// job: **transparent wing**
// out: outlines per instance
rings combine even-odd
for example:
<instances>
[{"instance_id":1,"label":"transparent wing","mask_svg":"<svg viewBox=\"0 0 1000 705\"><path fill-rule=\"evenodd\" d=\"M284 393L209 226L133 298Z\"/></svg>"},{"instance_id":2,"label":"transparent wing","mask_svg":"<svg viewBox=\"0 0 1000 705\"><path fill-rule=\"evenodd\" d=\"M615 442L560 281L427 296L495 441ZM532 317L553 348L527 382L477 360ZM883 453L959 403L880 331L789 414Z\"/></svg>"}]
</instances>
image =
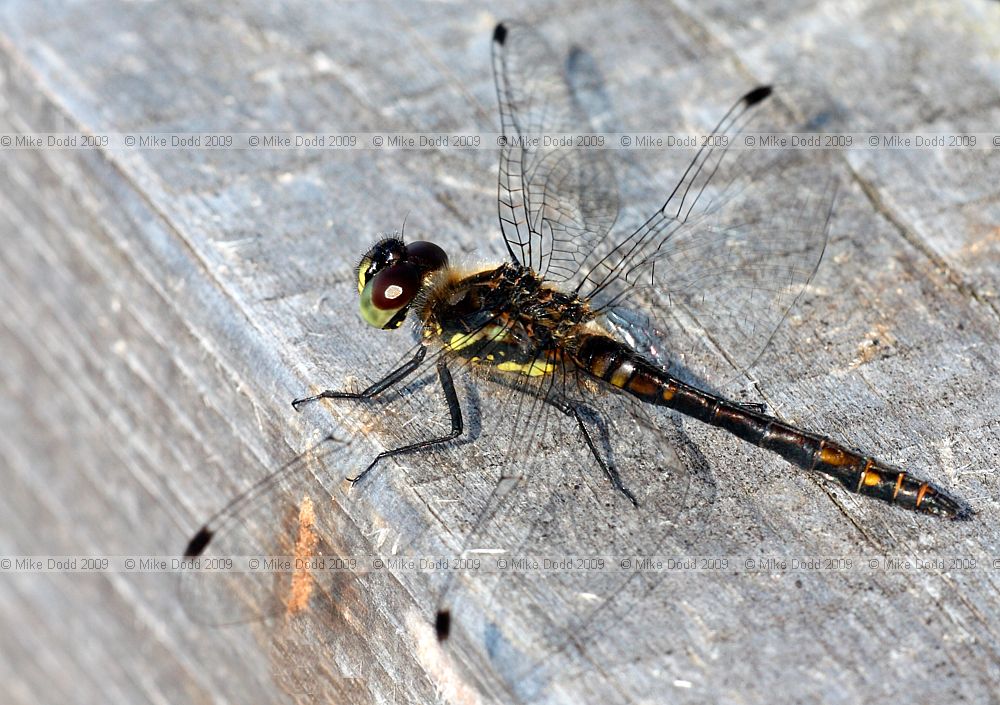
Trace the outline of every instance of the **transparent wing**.
<instances>
[{"instance_id":1,"label":"transparent wing","mask_svg":"<svg viewBox=\"0 0 1000 705\"><path fill-rule=\"evenodd\" d=\"M217 566L217 559L236 558L235 571L193 570L182 574L181 595L184 607L195 622L216 625L259 621L303 612L326 576L337 574L337 581L368 574L372 557L415 551L426 535L426 527L418 524L416 504L403 485L396 487L392 473L374 472L356 487L346 479L358 476L380 451L447 434L449 427L447 407L442 408L433 357L425 359L410 379L370 401L340 400L340 430L250 487L207 521L189 544L184 554L200 560L192 567ZM293 559L324 558L314 576L298 569ZM259 559L247 569L245 558ZM378 503L369 501L378 494ZM412 358L415 347L406 354Z\"/></svg>"},{"instance_id":2,"label":"transparent wing","mask_svg":"<svg viewBox=\"0 0 1000 705\"><path fill-rule=\"evenodd\" d=\"M600 81L594 70L584 71L583 86L570 85L576 71L566 73L545 41L531 28L504 22L494 34L494 71L506 144L501 151L498 193L501 226L512 257L591 300L600 311L611 313L607 326L619 336L657 338L662 362L678 374L720 391L758 359L814 274L825 249L827 230L837 186L833 151L789 149L780 145L747 147L746 135L816 132L819 121L798 119L782 100L793 92L781 86L774 97L766 86L747 93L720 120L659 210L631 233L616 238L611 232L619 206L614 174L605 150L535 144L530 138L541 134L586 131L594 102L578 98L603 95L600 86L587 85L588 76ZM576 49L569 57L569 67L590 61L586 53ZM602 112L610 111L602 101L596 101ZM634 326L644 320L645 333Z\"/></svg>"},{"instance_id":3,"label":"transparent wing","mask_svg":"<svg viewBox=\"0 0 1000 705\"><path fill-rule=\"evenodd\" d=\"M327 509L343 498L342 493L321 475L326 475L324 464L340 448L336 439L328 438L260 482L208 521L189 543L184 556L190 560L190 571L181 573L180 592L182 604L192 619L201 624L220 625L257 621L297 611L313 586L302 583L293 586L295 570L283 561L297 555L301 557L349 555L328 542L344 537L344 518Z\"/></svg>"},{"instance_id":4,"label":"transparent wing","mask_svg":"<svg viewBox=\"0 0 1000 705\"><path fill-rule=\"evenodd\" d=\"M336 423L336 437L322 441L256 484L210 519L187 547L191 568L179 575L179 599L190 619L201 625L244 625L259 641L270 662L273 679L287 692L337 700L356 690L362 703L370 692L392 692L397 674L382 668L369 651L391 639L402 649L417 649L418 634L398 634L387 614L403 614L414 607L405 595L436 595L435 576L392 564L393 559L442 555L442 528L432 522L406 471L410 463L425 462L414 455L383 463L353 487L345 478L356 476L383 450L446 434L451 426L432 358L426 360L407 382L369 402L345 401L329 404ZM340 388L363 389L391 367L385 360L363 362L370 349L362 345L346 352L359 374ZM434 452L426 461L439 468L458 466L461 443ZM326 331L337 328L323 311L306 313L322 317L309 328ZM433 623L433 596L417 601L428 605L424 623ZM352 293L347 286L343 300L349 301ZM412 590L399 590L399 582Z\"/></svg>"},{"instance_id":5,"label":"transparent wing","mask_svg":"<svg viewBox=\"0 0 1000 705\"><path fill-rule=\"evenodd\" d=\"M614 173L602 150L575 143L545 142L555 136L584 134L592 132L582 105L573 96L562 67L545 40L530 27L509 22L498 24L494 32L493 63L504 138L499 165L498 204L501 228L511 257L554 281L571 281L593 245L611 229L618 215L618 196Z\"/></svg>"},{"instance_id":6,"label":"transparent wing","mask_svg":"<svg viewBox=\"0 0 1000 705\"><path fill-rule=\"evenodd\" d=\"M698 479L700 456L666 414L649 415L623 395L598 393L564 374L517 378L501 385L453 359L451 368L464 413L466 435L457 441L385 462L352 488L342 479L357 474L378 451L446 433L450 423L435 371L436 356L429 354L411 380L371 402L330 402L339 440L324 441L273 475L207 523L212 537L198 555L203 559L245 556L327 559L324 569L302 571L295 565L251 572L189 573L182 576L181 595L186 610L198 622L216 624L243 622L265 625L276 679L290 692L323 692L334 664L337 677L380 689L372 680L392 677L359 660L351 642L365 643L375 615L400 588L423 604L424 629L430 631L440 604L451 606L452 636L441 649L463 641L461 668L467 655L493 653L493 676L520 691L519 701L543 700L585 655L595 661L606 648L629 660L623 613L642 609L641 595L660 574L638 572L619 563L624 558L676 553L699 524L690 514L681 526L680 513L710 502L711 483ZM588 448L576 420L562 411L568 402L578 409L597 446L636 497L637 506L614 487ZM439 569L393 569L389 559L447 560ZM288 655L309 652L306 643L319 644L332 658L326 665ZM488 559L493 565L470 571L450 563L459 556ZM416 631L398 635L401 648L426 649ZM467 674L471 682L484 677L479 671ZM376 555L384 561L382 569L370 563Z\"/></svg>"},{"instance_id":7,"label":"transparent wing","mask_svg":"<svg viewBox=\"0 0 1000 705\"><path fill-rule=\"evenodd\" d=\"M466 527L461 536L461 556L480 560L492 569L450 573L442 597L442 608L453 616L449 643L461 642L462 665L484 647L518 702L532 702L570 684L584 663L624 663L638 658L635 641L625 630L626 615L651 607L642 597L662 578L664 573L636 568L641 557L677 555L700 533L700 511L712 502L714 489L705 461L668 412L647 411L624 395L600 392L569 374L517 379L515 388L482 381L482 429L475 445L466 448L465 472L474 482L466 484L462 475L420 483L427 504L442 508L447 524ZM620 474L623 485L636 496L635 504L614 486L588 446L576 419L564 412L567 404L578 410L599 454ZM473 682L483 676L475 669L465 675ZM468 492L469 484L479 489L475 494Z\"/></svg>"},{"instance_id":8,"label":"transparent wing","mask_svg":"<svg viewBox=\"0 0 1000 705\"><path fill-rule=\"evenodd\" d=\"M636 230L622 238L605 238L595 248L578 291L608 316L608 326L623 337L659 341L660 361L676 372L687 367L690 376L718 389L757 360L790 310L813 277L824 252L837 184L833 152L782 147L748 147L747 140L761 141L760 131L789 137L789 133L806 131L795 127L784 107L770 96L770 88L759 88L747 94L728 112L692 162L662 207Z\"/></svg>"}]
</instances>

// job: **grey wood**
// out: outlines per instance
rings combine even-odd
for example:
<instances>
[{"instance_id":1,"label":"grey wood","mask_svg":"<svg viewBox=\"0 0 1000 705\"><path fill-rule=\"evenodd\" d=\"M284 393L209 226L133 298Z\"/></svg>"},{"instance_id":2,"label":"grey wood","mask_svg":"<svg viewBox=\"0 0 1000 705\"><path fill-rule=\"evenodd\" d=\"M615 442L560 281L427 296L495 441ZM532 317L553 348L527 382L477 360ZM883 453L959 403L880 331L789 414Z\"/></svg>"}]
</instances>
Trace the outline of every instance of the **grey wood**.
<instances>
[{"instance_id":1,"label":"grey wood","mask_svg":"<svg viewBox=\"0 0 1000 705\"><path fill-rule=\"evenodd\" d=\"M553 702L763 702L992 701L1000 675L996 531L1000 430L1000 203L997 149L850 152L825 264L753 373L775 412L937 479L976 505L971 523L938 522L857 498L815 478L788 473L781 461L692 423L682 427L712 464L712 500L671 538L670 551L685 555L974 557L976 570L831 571L722 571L666 575L649 593L613 607L613 618L555 657L517 635L545 594L525 594L500 607L478 594L444 648L434 642L435 576L370 574L330 589L334 599L309 620L216 628L191 623L168 576L153 574L4 574L0 580L0 677L11 702L494 702L538 698ZM471 258L503 256L496 220L496 156L492 150L5 150L0 183L2 250L0 555L177 555L200 522L238 492L324 436L373 419L327 406L295 414L287 402L306 391L362 377L366 359L391 364L408 342L367 329L356 314L352 266L374 237L401 224ZM0 9L0 133L168 131L494 131L498 125L489 59L491 27L504 16L533 20L558 48L581 43L600 63L618 117L627 131L703 129L733 97L757 83L778 79L822 92L855 130L988 132L1000 126L1000 4L981 2L736 5L627 3L614 7L559 1L544 6L253 2L236 7L197 4L9 2ZM437 516L397 471L383 473L350 511L357 531L334 539L355 556L369 552L373 526L404 535ZM649 182L626 186L622 200L652 205L677 176L676 154L638 154ZM329 486L372 452L360 441L320 468ZM494 475L453 466L455 481L471 494L489 492ZM554 682L530 683L545 658L576 666ZM483 637L489 611L511 617ZM287 692L299 681L312 684L312 694ZM553 451L549 466L571 462Z\"/></svg>"}]
</instances>

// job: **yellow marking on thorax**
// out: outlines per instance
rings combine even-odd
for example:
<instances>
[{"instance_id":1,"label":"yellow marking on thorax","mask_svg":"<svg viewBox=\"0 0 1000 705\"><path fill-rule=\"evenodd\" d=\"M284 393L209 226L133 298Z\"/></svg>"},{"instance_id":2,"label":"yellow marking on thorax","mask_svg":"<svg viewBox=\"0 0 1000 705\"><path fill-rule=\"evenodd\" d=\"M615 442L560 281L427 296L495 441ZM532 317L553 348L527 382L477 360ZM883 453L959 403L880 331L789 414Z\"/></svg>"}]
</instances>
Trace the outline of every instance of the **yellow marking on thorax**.
<instances>
[{"instance_id":1,"label":"yellow marking on thorax","mask_svg":"<svg viewBox=\"0 0 1000 705\"><path fill-rule=\"evenodd\" d=\"M451 352L458 352L477 344L501 341L511 335L508 328L502 325L489 325L478 331L467 333L459 332L454 334L447 340L443 342L444 347ZM553 373L556 368L556 364L546 357L539 357L527 362L507 360L495 365L495 369L502 372L518 374L535 377ZM491 363L497 359L498 355L491 352L485 355L485 360ZM474 356L468 359L473 363L483 363L483 358L479 356ZM435 333L425 329L425 336L430 337ZM436 332L440 334L441 330L439 325ZM498 356L503 357L502 350Z\"/></svg>"},{"instance_id":2,"label":"yellow marking on thorax","mask_svg":"<svg viewBox=\"0 0 1000 705\"><path fill-rule=\"evenodd\" d=\"M480 342L493 342L501 339L508 335L508 331L505 327L493 325L472 333L454 333L451 338L443 344L450 351L456 352ZM440 326L437 331L440 332Z\"/></svg>"},{"instance_id":3,"label":"yellow marking on thorax","mask_svg":"<svg viewBox=\"0 0 1000 705\"><path fill-rule=\"evenodd\" d=\"M544 358L537 358L527 363L511 361L503 362L495 367L502 372L512 372L534 377L550 374L555 370L555 364Z\"/></svg>"},{"instance_id":4,"label":"yellow marking on thorax","mask_svg":"<svg viewBox=\"0 0 1000 705\"><path fill-rule=\"evenodd\" d=\"M598 356L592 363L590 372L596 377L603 379L607 373L609 364L611 360L611 356Z\"/></svg>"}]
</instances>

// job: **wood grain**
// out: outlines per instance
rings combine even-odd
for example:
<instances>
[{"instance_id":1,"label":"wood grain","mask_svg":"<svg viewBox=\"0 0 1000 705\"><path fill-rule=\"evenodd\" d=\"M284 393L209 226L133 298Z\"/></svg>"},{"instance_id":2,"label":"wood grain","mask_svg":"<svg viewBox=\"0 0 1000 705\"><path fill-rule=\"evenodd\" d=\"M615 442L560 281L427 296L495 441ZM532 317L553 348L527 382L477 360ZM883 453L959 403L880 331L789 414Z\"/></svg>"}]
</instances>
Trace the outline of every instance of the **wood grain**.
<instances>
[{"instance_id":1,"label":"wood grain","mask_svg":"<svg viewBox=\"0 0 1000 705\"><path fill-rule=\"evenodd\" d=\"M525 595L501 608L513 621L483 633L492 605L481 595L444 649L433 640L434 578L371 574L328 586L308 620L225 628L195 626L181 607L169 576L150 574L4 574L0 582L0 677L11 702L626 702L890 701L990 701L1000 676L997 503L1000 436L1000 202L997 149L848 151L845 183L824 266L754 373L773 411L933 477L970 501L979 512L972 523L941 523L857 498L813 477L787 475L780 461L692 423L682 426L711 466L712 495L694 523L677 525L669 546L683 555L973 557L975 570L801 571L730 570L665 576L641 599L614 606L614 622L557 656L578 670L531 683L547 653L540 642L519 644L515 626L545 595ZM471 259L500 258L494 150L5 150L0 178L2 399L0 555L177 555L201 522L236 493L331 431L338 434L360 418L328 407L296 415L287 402L309 390L357 378L370 358L389 365L408 344L366 329L355 313L352 266L378 233L405 227ZM777 80L815 90L856 130L989 133L1000 125L1000 5L985 2L740 5L629 3L613 8L559 0L544 6L350 3L202 4L10 2L0 12L0 133L230 131L367 132L494 131L498 126L489 57L491 28L502 16L530 19L561 49L580 43L601 65L617 117L627 131L704 129L730 100L755 84ZM352 512L357 531L338 538L345 552L368 552L364 507L400 535L436 518L400 474L388 474ZM623 202L652 205L677 176L676 154L639 154L645 181L623 185ZM368 457L371 446L356 442L326 470L331 475ZM491 477L453 468L464 490L482 496ZM546 462L556 468L568 458L554 451Z\"/></svg>"}]
</instances>

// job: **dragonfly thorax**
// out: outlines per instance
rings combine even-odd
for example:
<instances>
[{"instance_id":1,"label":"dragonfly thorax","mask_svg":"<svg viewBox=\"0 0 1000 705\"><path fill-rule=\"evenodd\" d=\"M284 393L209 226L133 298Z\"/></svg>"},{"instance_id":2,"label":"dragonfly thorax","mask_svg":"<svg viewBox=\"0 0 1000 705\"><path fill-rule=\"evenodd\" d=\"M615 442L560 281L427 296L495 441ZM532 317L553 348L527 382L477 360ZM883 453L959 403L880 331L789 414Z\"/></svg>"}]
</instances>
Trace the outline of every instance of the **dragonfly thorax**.
<instances>
[{"instance_id":1,"label":"dragonfly thorax","mask_svg":"<svg viewBox=\"0 0 1000 705\"><path fill-rule=\"evenodd\" d=\"M573 346L581 327L594 317L587 302L574 295L558 290L529 268L509 263L493 269L466 274L451 270L437 281L418 305L425 339L437 338L447 350L476 363L491 364L501 371L535 375L549 373Z\"/></svg>"}]
</instances>

